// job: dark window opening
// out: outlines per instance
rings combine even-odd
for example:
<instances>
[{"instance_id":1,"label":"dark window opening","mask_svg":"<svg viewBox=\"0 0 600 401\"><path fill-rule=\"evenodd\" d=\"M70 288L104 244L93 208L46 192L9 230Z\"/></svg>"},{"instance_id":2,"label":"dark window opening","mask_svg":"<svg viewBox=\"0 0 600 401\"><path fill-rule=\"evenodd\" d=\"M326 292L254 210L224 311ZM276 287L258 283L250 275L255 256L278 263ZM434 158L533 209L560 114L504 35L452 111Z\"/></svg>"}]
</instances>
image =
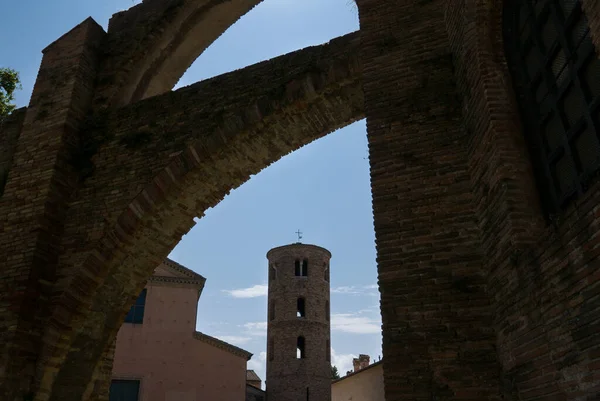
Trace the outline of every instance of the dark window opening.
<instances>
[{"instance_id":1,"label":"dark window opening","mask_svg":"<svg viewBox=\"0 0 600 401\"><path fill-rule=\"evenodd\" d=\"M330 342L329 338L326 342L326 359L329 363L330 359Z\"/></svg>"},{"instance_id":2,"label":"dark window opening","mask_svg":"<svg viewBox=\"0 0 600 401\"><path fill-rule=\"evenodd\" d=\"M304 359L306 355L305 354L305 340L303 336L299 336L297 339L297 359Z\"/></svg>"},{"instance_id":3,"label":"dark window opening","mask_svg":"<svg viewBox=\"0 0 600 401\"><path fill-rule=\"evenodd\" d=\"M326 321L329 321L330 319L330 310L329 301L326 301L325 304L325 317Z\"/></svg>"},{"instance_id":4,"label":"dark window opening","mask_svg":"<svg viewBox=\"0 0 600 401\"><path fill-rule=\"evenodd\" d=\"M270 265L269 270L269 281L271 281L276 280L277 276L277 272L274 266L272 265Z\"/></svg>"},{"instance_id":5,"label":"dark window opening","mask_svg":"<svg viewBox=\"0 0 600 401\"><path fill-rule=\"evenodd\" d=\"M128 323L140 324L144 322L143 321L145 305L147 290L144 288L130 309L125 318L125 322Z\"/></svg>"},{"instance_id":6,"label":"dark window opening","mask_svg":"<svg viewBox=\"0 0 600 401\"><path fill-rule=\"evenodd\" d=\"M306 401L309 401L309 389L307 386L306 391Z\"/></svg>"},{"instance_id":7,"label":"dark window opening","mask_svg":"<svg viewBox=\"0 0 600 401\"><path fill-rule=\"evenodd\" d=\"M137 401L139 396L140 380L112 380L110 385L109 392L109 401Z\"/></svg>"},{"instance_id":8,"label":"dark window opening","mask_svg":"<svg viewBox=\"0 0 600 401\"><path fill-rule=\"evenodd\" d=\"M274 341L272 337L269 341L268 357L269 361L273 361L274 359Z\"/></svg>"},{"instance_id":9,"label":"dark window opening","mask_svg":"<svg viewBox=\"0 0 600 401\"><path fill-rule=\"evenodd\" d=\"M305 316L305 299L303 298L298 298L297 301L297 317L300 318L304 318Z\"/></svg>"},{"instance_id":10,"label":"dark window opening","mask_svg":"<svg viewBox=\"0 0 600 401\"><path fill-rule=\"evenodd\" d=\"M521 116L544 206L549 215L556 214L586 190L592 179L600 169L600 63L589 34L589 26L579 0L563 1L542 1L525 0L508 2L504 14L504 36L506 55L519 105Z\"/></svg>"},{"instance_id":11,"label":"dark window opening","mask_svg":"<svg viewBox=\"0 0 600 401\"><path fill-rule=\"evenodd\" d=\"M273 301L270 303L269 310L269 320L271 321L275 319L275 301Z\"/></svg>"},{"instance_id":12,"label":"dark window opening","mask_svg":"<svg viewBox=\"0 0 600 401\"><path fill-rule=\"evenodd\" d=\"M327 267L324 271L324 280L327 282L329 282L329 275L330 277L329 267Z\"/></svg>"},{"instance_id":13,"label":"dark window opening","mask_svg":"<svg viewBox=\"0 0 600 401\"><path fill-rule=\"evenodd\" d=\"M306 277L307 275L308 264L308 260L304 259L301 264L300 260L296 260L295 263L295 276L299 276Z\"/></svg>"}]
</instances>

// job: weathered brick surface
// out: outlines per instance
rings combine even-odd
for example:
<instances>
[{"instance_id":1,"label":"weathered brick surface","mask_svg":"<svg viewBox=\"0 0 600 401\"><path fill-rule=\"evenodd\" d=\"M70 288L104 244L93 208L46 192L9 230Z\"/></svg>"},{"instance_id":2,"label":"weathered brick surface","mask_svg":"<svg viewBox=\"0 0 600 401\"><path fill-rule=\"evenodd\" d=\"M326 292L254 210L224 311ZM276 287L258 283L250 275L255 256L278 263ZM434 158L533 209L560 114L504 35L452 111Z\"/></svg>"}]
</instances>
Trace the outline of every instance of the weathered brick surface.
<instances>
[{"instance_id":1,"label":"weathered brick surface","mask_svg":"<svg viewBox=\"0 0 600 401\"><path fill-rule=\"evenodd\" d=\"M269 269L274 268L277 276L270 276L268 295L269 308L274 307L274 318L268 317L266 382L268 399L272 401L293 401L309 399L315 401L331 401L331 373L330 350L330 323L329 312L330 290L329 273L331 254L328 250L314 245L296 243L271 249L267 254ZM308 260L307 277L295 277L295 261ZM296 359L297 336L304 336L306 357L302 359ZM306 314L304 318L296 317L298 297L304 297ZM270 308L269 315L273 312Z\"/></svg>"},{"instance_id":2,"label":"weathered brick surface","mask_svg":"<svg viewBox=\"0 0 600 401\"><path fill-rule=\"evenodd\" d=\"M30 105L0 129L0 167L10 171L0 202L0 392L6 400L20 401L31 392L37 400L106 400L114 337L127 310L148 277L207 207L215 206L227 192L284 155L355 120L367 116L384 343L386 400L592 400L598 397L600 378L598 240L600 184L596 182L551 225L544 219L504 57L501 22L503 3L489 0L358 0L361 21L360 44L354 34L132 104L133 101L168 91L194 59L232 23L260 1L256 0L148 0L112 18L107 36L89 19L46 49ZM600 7L597 0L583 0L595 45L600 44Z\"/></svg>"},{"instance_id":3,"label":"weathered brick surface","mask_svg":"<svg viewBox=\"0 0 600 401\"><path fill-rule=\"evenodd\" d=\"M169 91L198 56L228 28L262 0L147 0L128 10L116 14L110 19L108 40L105 49L106 58L99 79L99 85L96 97L96 104L122 105Z\"/></svg>"},{"instance_id":4,"label":"weathered brick surface","mask_svg":"<svg viewBox=\"0 0 600 401\"><path fill-rule=\"evenodd\" d=\"M88 131L91 138L110 132L113 138L100 147L94 157L95 169L78 193L79 199L94 199L94 202L74 202L69 214L61 263L58 307L52 320L56 328L69 323L94 292L104 294L95 298L72 347L85 352L71 352L60 375L53 395L67 397L84 389L74 384L76 376L80 383L88 383L95 368L89 364L98 359L107 342L116 334L127 308L141 288L144 278L193 225L193 217L219 202L231 188L237 187L255 173L292 150L362 117L363 101L358 79L359 71L356 57L357 37L350 35L323 46L310 48L185 88L173 93L150 99L107 115L108 130ZM132 144L123 139L142 133L143 140ZM244 83L251 79L258 85L244 89ZM51 340L59 334L47 334Z\"/></svg>"},{"instance_id":5,"label":"weathered brick surface","mask_svg":"<svg viewBox=\"0 0 600 401\"><path fill-rule=\"evenodd\" d=\"M41 347L41 338L50 308L49 298L60 250L60 243L69 200L76 186L77 178L69 161L78 140L78 132L91 104L97 62L96 50L104 32L93 20L86 20L45 49L42 63L14 154L9 176L0 203L0 263L3 272L0 282L0 310L3 316L0 325L1 362L3 373L0 377L0 392L5 400L22 399L30 387Z\"/></svg>"},{"instance_id":6,"label":"weathered brick surface","mask_svg":"<svg viewBox=\"0 0 600 401\"><path fill-rule=\"evenodd\" d=\"M597 265L600 248L598 238L600 187L597 183L591 187L587 194L568 208L553 225L544 220L529 154L526 146L510 77L505 59L502 31L503 2L458 0L448 2L446 21L456 59L457 77L464 99L465 124L470 134L469 155L471 176L485 255L488 290L494 302L494 326L497 336L498 356L503 368L503 393L508 399L531 400L594 400L600 398L600 391L598 318L600 311ZM598 32L597 8L588 2L583 4L595 13L588 15L592 32Z\"/></svg>"},{"instance_id":7,"label":"weathered brick surface","mask_svg":"<svg viewBox=\"0 0 600 401\"><path fill-rule=\"evenodd\" d=\"M381 1L359 0L362 45L363 77L371 167L371 177L383 330L384 380L387 400L500 400L500 388L491 303L486 291L484 261L468 162L468 136L462 124L460 102L456 87L450 46L444 23L444 2Z\"/></svg>"},{"instance_id":8,"label":"weathered brick surface","mask_svg":"<svg viewBox=\"0 0 600 401\"><path fill-rule=\"evenodd\" d=\"M0 148L0 198L4 191L4 187L8 178L8 174L12 163L14 154L22 128L26 112L26 108L21 108L16 110L4 121L0 123L0 144L3 144Z\"/></svg>"}]
</instances>

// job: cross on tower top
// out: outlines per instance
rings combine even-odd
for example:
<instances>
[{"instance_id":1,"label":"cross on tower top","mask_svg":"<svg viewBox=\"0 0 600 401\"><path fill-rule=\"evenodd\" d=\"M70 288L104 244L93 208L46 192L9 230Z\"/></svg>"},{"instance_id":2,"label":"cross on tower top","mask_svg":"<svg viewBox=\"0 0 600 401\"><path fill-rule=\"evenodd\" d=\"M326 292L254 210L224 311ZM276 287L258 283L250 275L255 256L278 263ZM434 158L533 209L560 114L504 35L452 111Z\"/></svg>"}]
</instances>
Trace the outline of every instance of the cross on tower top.
<instances>
[{"instance_id":1,"label":"cross on tower top","mask_svg":"<svg viewBox=\"0 0 600 401\"><path fill-rule=\"evenodd\" d=\"M302 232L298 229L299 230L295 233L298 235L298 243L300 243L300 241L302 238Z\"/></svg>"}]
</instances>

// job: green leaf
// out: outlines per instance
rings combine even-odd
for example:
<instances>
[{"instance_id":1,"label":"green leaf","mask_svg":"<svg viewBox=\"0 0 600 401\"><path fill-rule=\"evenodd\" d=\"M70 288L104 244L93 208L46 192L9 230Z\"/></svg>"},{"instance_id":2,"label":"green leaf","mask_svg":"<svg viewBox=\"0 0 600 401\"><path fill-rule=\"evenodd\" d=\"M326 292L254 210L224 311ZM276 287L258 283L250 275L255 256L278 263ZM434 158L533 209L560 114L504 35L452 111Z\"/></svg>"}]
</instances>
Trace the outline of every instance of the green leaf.
<instances>
[{"instance_id":1,"label":"green leaf","mask_svg":"<svg viewBox=\"0 0 600 401\"><path fill-rule=\"evenodd\" d=\"M13 103L15 90L22 89L18 72L9 68L0 68L0 121L7 117L16 107Z\"/></svg>"}]
</instances>

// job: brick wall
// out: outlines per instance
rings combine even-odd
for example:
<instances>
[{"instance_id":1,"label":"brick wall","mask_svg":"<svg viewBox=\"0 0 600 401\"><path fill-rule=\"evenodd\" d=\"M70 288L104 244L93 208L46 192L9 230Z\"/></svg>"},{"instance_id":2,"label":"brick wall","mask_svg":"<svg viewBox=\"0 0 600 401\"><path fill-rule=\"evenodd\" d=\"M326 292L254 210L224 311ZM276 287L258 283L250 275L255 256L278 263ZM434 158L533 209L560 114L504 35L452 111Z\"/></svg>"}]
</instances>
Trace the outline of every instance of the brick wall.
<instances>
[{"instance_id":1,"label":"brick wall","mask_svg":"<svg viewBox=\"0 0 600 401\"><path fill-rule=\"evenodd\" d=\"M201 53L243 15L263 0L212 0L208 1L186 0L147 0L127 10L116 14L110 20L103 68L98 80L98 88L95 98L95 105L120 106L169 91Z\"/></svg>"},{"instance_id":2,"label":"brick wall","mask_svg":"<svg viewBox=\"0 0 600 401\"><path fill-rule=\"evenodd\" d=\"M303 400L309 397L314 401L331 401L331 384L330 315L328 306L330 298L329 265L331 254L326 249L306 244L291 244L270 250L267 254L269 266L276 269L276 277L269 281L268 304L274 306L274 320L268 315L267 336L267 352L266 383L269 400L276 401L290 401ZM295 261L308 260L307 277L295 277ZM305 359L297 359L296 348L298 336L303 336L305 341ZM296 317L298 297L303 297L305 302L305 317L301 318Z\"/></svg>"},{"instance_id":3,"label":"brick wall","mask_svg":"<svg viewBox=\"0 0 600 401\"><path fill-rule=\"evenodd\" d=\"M110 362L109 343L116 334L128 306L135 298L148 275L194 224L193 218L220 201L225 194L280 157L338 128L363 117L363 103L357 54L358 36L350 34L324 45L298 51L119 109L100 112L89 119L85 131L84 148L93 148L95 152L85 155L89 163L79 170L82 185L68 211L54 292L55 301L46 338L51 345L62 334L60 327L72 327L68 339L71 349L61 349L60 372L56 375L52 395L58 399L71 399L89 390L87 383L96 382L95 388L101 388L101 376L109 370L101 366ZM258 76L265 85L256 85ZM247 81L255 84L246 88Z\"/></svg>"},{"instance_id":4,"label":"brick wall","mask_svg":"<svg viewBox=\"0 0 600 401\"><path fill-rule=\"evenodd\" d=\"M481 247L481 232L478 224L469 168L468 135L462 124L460 101L457 90L450 46L444 22L444 2L383 1L359 0L362 47L361 54L371 169L371 174L383 331L384 377L386 400L487 400L500 399L499 383L491 303L487 294Z\"/></svg>"},{"instance_id":5,"label":"brick wall","mask_svg":"<svg viewBox=\"0 0 600 401\"><path fill-rule=\"evenodd\" d=\"M95 110L82 129L93 96L96 106L128 104L133 98L166 89L152 86L152 79L176 79L189 60L171 65L169 55L155 52L168 42L171 56L186 47L179 40L202 28L203 12L193 0L146 1L112 20L109 37L89 19L47 48L29 107L13 116L23 121L5 125L0 153L1 164L12 158L9 177L0 200L0 345L0 393L11 401L35 392L39 400L104 399L116 332L126 311L152 270L193 224L193 217L219 202L226 193L281 156L367 114L367 118L383 329L384 377L387 400L495 400L593 400L600 380L598 240L600 184L596 182L551 225L543 216L502 50L501 2L461 0L359 0L361 50L352 34L321 48L310 48L118 110ZM217 16L231 6L230 23L257 1L209 1ZM598 0L583 0L595 45L600 43ZM221 103L203 95L237 93L233 103ZM211 42L225 25L205 27ZM249 76L265 79L260 89ZM206 42L186 54L190 59ZM144 29L128 35L133 24Z\"/></svg>"},{"instance_id":6,"label":"brick wall","mask_svg":"<svg viewBox=\"0 0 600 401\"><path fill-rule=\"evenodd\" d=\"M596 268L600 251L598 236L600 184L595 182L583 197L569 206L553 224L545 220L540 204L540 196L534 179L531 161L520 122L512 84L505 61L502 28L503 3L499 2L484 2L450 1L447 8L446 21L456 59L458 81L463 95L465 123L471 137L469 148L470 167L486 259L488 289L494 303L494 326L497 336L498 356L503 368L503 392L507 398L523 400L594 400L600 398L600 335L599 275ZM595 12L588 15L593 37L597 44L598 21ZM584 6L593 9L592 2L584 2Z\"/></svg>"},{"instance_id":7,"label":"brick wall","mask_svg":"<svg viewBox=\"0 0 600 401\"><path fill-rule=\"evenodd\" d=\"M49 313L51 287L54 281L62 231L69 199L78 184L70 158L78 142L79 129L87 113L91 98L97 63L96 51L103 34L101 27L91 20L86 20L46 48L31 99L14 153L10 174L0 201L0 263L3 275L0 285L0 308L3 317L0 323L2 351L0 364L4 369L3 379L0 383L0 393L8 400L20 399L36 387L30 384L35 373L41 381L44 374L35 370L43 366L50 370L52 361L40 357L41 339ZM57 342L51 346L61 346Z\"/></svg>"},{"instance_id":8,"label":"brick wall","mask_svg":"<svg viewBox=\"0 0 600 401\"><path fill-rule=\"evenodd\" d=\"M4 121L0 123L0 196L2 196L12 162L14 154L21 131L27 108L21 108L16 110Z\"/></svg>"}]
</instances>

